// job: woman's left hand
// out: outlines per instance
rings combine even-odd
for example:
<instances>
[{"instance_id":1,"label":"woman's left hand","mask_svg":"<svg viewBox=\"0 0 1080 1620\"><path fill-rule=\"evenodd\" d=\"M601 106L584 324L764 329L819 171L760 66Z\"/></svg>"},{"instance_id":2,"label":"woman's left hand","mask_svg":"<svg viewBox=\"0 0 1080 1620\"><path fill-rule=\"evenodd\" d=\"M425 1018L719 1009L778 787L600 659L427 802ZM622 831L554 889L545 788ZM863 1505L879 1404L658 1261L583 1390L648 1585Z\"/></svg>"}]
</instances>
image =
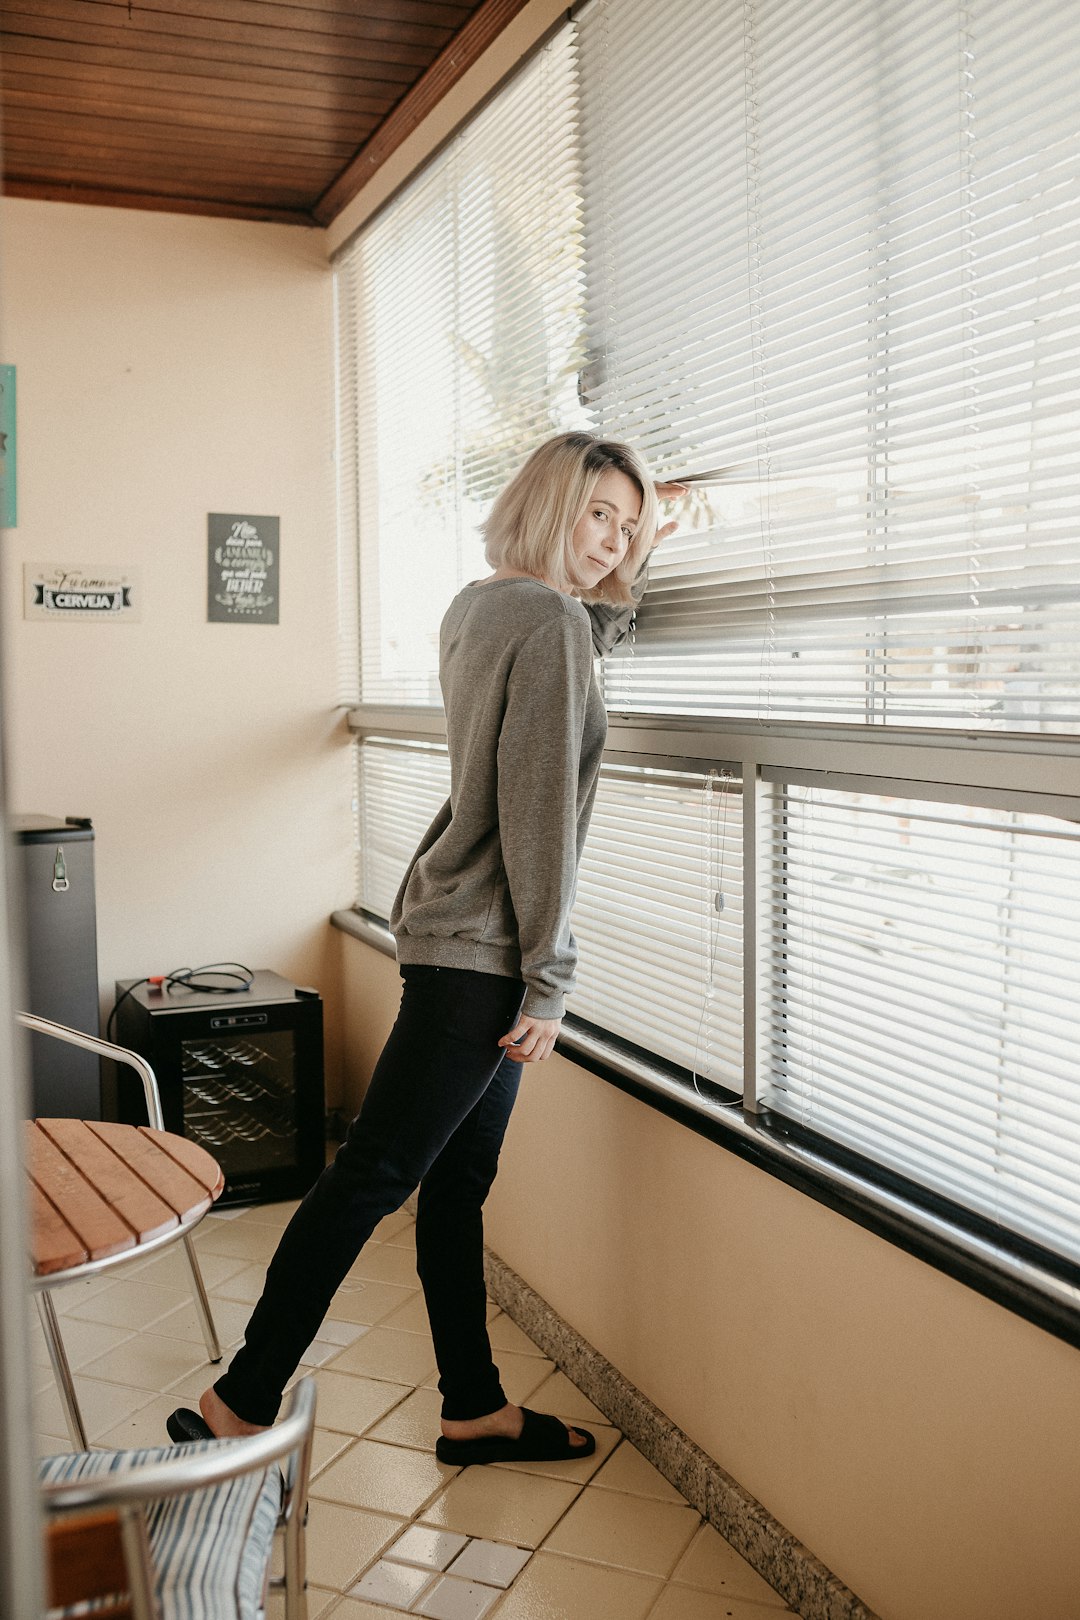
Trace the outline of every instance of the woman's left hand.
<instances>
[{"instance_id":1,"label":"woman's left hand","mask_svg":"<svg viewBox=\"0 0 1080 1620\"><path fill-rule=\"evenodd\" d=\"M655 489L657 497L660 501L674 500L679 498L687 493L687 486L677 483L655 483ZM679 526L677 521L672 520L659 528L652 543L654 547L677 530Z\"/></svg>"},{"instance_id":2,"label":"woman's left hand","mask_svg":"<svg viewBox=\"0 0 1080 1620\"><path fill-rule=\"evenodd\" d=\"M539 1062L548 1055L554 1047L560 1029L561 1019L543 1019L522 1013L513 1029L499 1040L498 1045L509 1049L508 1055L520 1062Z\"/></svg>"}]
</instances>

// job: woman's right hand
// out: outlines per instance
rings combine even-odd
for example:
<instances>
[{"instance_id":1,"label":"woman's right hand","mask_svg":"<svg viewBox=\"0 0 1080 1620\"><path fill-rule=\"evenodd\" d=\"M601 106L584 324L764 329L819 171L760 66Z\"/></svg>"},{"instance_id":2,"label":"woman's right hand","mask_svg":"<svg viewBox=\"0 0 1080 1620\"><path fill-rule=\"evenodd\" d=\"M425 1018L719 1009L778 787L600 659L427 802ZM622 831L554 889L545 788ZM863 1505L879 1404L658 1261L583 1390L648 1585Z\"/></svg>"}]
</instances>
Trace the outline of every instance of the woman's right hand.
<instances>
[{"instance_id":1,"label":"woman's right hand","mask_svg":"<svg viewBox=\"0 0 1080 1620\"><path fill-rule=\"evenodd\" d=\"M539 1062L549 1055L555 1044L561 1025L562 1019L544 1019L522 1014L513 1028L499 1040L498 1046L509 1049L508 1053L515 1061L528 1062Z\"/></svg>"}]
</instances>

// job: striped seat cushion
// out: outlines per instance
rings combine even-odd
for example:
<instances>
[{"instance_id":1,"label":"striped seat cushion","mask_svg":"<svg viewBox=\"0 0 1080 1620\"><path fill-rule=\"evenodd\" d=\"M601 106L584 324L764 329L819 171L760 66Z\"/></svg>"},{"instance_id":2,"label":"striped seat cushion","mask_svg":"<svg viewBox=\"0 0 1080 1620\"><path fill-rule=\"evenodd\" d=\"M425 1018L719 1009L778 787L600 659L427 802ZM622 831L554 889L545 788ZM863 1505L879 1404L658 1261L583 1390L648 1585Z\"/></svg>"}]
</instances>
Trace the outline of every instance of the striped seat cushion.
<instances>
[{"instance_id":1,"label":"striped seat cushion","mask_svg":"<svg viewBox=\"0 0 1080 1620\"><path fill-rule=\"evenodd\" d=\"M276 1465L188 1494L149 1504L147 1518L157 1597L164 1620L257 1620L263 1605L272 1541L281 1503L281 1475ZM186 1446L56 1455L39 1462L39 1480L52 1483L129 1470L142 1463L162 1461L230 1446L230 1441L210 1440Z\"/></svg>"}]
</instances>

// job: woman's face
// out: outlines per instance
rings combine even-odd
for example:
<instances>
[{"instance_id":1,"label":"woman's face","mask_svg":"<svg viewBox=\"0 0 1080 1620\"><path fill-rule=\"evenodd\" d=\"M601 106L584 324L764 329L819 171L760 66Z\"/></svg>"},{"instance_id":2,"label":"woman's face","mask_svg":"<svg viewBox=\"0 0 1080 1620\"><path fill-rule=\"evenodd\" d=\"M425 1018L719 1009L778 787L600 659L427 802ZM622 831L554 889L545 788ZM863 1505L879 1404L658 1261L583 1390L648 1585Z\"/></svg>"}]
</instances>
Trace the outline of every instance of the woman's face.
<instances>
[{"instance_id":1,"label":"woman's face","mask_svg":"<svg viewBox=\"0 0 1080 1620\"><path fill-rule=\"evenodd\" d=\"M572 547L582 588L592 589L622 561L632 539L640 514L642 500L640 491L632 479L620 470L608 467L601 473L586 509L572 532Z\"/></svg>"}]
</instances>

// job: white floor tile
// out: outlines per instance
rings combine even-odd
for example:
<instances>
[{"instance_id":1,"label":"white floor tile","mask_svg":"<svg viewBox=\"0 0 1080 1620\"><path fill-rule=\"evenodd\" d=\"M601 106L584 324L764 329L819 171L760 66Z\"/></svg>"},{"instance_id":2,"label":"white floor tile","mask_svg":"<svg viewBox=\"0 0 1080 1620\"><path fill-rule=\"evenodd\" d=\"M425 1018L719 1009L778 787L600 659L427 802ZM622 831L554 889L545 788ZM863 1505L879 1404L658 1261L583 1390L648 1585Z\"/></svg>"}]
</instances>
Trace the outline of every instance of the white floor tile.
<instances>
[{"instance_id":1,"label":"white floor tile","mask_svg":"<svg viewBox=\"0 0 1080 1620\"><path fill-rule=\"evenodd\" d=\"M501 1589L456 1580L450 1576L441 1576L431 1590L412 1608L414 1613L429 1616L433 1620L481 1620L502 1594Z\"/></svg>"},{"instance_id":2,"label":"white floor tile","mask_svg":"<svg viewBox=\"0 0 1080 1620\"><path fill-rule=\"evenodd\" d=\"M342 1350L341 1344L321 1337L314 1339L302 1356L300 1365L309 1368L321 1367L333 1358L339 1355ZM365 1327L360 1327L361 1334L369 1330Z\"/></svg>"},{"instance_id":3,"label":"white floor tile","mask_svg":"<svg viewBox=\"0 0 1080 1620\"><path fill-rule=\"evenodd\" d=\"M467 1545L469 1539L461 1533L435 1529L422 1524L412 1524L395 1543L386 1550L386 1557L435 1571L443 1571Z\"/></svg>"},{"instance_id":4,"label":"white floor tile","mask_svg":"<svg viewBox=\"0 0 1080 1620\"><path fill-rule=\"evenodd\" d=\"M384 1603L396 1608L408 1609L431 1583L435 1576L433 1571L400 1563L389 1562L384 1558L367 1571L360 1581L350 1588L348 1595L375 1603Z\"/></svg>"},{"instance_id":5,"label":"white floor tile","mask_svg":"<svg viewBox=\"0 0 1080 1620\"><path fill-rule=\"evenodd\" d=\"M330 1343L343 1347L351 1344L368 1331L368 1324L338 1321L326 1318L320 1327L317 1336L317 1341Z\"/></svg>"},{"instance_id":6,"label":"white floor tile","mask_svg":"<svg viewBox=\"0 0 1080 1620\"><path fill-rule=\"evenodd\" d=\"M132 1329L142 1329L148 1327L168 1313L182 1306L190 1293L177 1288L157 1286L138 1276L121 1281L111 1281L103 1288L64 1305L60 1315Z\"/></svg>"},{"instance_id":7,"label":"white floor tile","mask_svg":"<svg viewBox=\"0 0 1080 1620\"><path fill-rule=\"evenodd\" d=\"M61 1337L72 1371L78 1371L107 1352L115 1350L133 1337L133 1329L113 1327L108 1324L65 1318L60 1326ZM50 1365L46 1353L46 1366Z\"/></svg>"},{"instance_id":8,"label":"white floor tile","mask_svg":"<svg viewBox=\"0 0 1080 1620\"><path fill-rule=\"evenodd\" d=\"M77 1374L74 1381L78 1401L85 1429L91 1444L98 1443L101 1435L154 1398L150 1393L84 1377ZM66 1434L67 1424L59 1394L55 1388L46 1392L35 1401L36 1427L43 1433Z\"/></svg>"},{"instance_id":9,"label":"white floor tile","mask_svg":"<svg viewBox=\"0 0 1080 1620\"><path fill-rule=\"evenodd\" d=\"M459 1557L448 1567L447 1574L502 1588L509 1587L532 1555L532 1550L481 1539L475 1539L470 1541Z\"/></svg>"}]
</instances>

